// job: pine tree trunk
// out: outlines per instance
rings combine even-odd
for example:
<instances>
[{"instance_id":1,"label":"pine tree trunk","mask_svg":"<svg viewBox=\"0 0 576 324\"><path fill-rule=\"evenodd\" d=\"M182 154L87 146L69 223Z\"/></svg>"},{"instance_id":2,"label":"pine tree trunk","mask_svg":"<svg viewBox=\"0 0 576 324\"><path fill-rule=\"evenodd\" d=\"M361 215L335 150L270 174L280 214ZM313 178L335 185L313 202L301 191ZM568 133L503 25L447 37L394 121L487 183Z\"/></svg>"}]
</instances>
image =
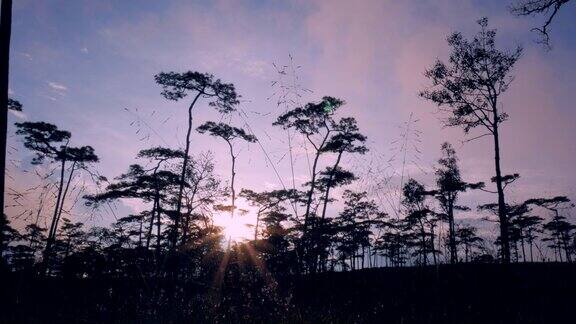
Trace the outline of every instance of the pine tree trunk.
<instances>
[{"instance_id":1,"label":"pine tree trunk","mask_svg":"<svg viewBox=\"0 0 576 324\"><path fill-rule=\"evenodd\" d=\"M10 43L11 31L12 9L12 0L2 0L1 4L0 23L0 55L1 59L0 66L0 150L1 154L0 161L0 211L3 216L5 203L4 199L5 187L6 150L7 132L8 108L9 74Z\"/></svg>"},{"instance_id":2,"label":"pine tree trunk","mask_svg":"<svg viewBox=\"0 0 576 324\"><path fill-rule=\"evenodd\" d=\"M529 244L530 257L530 261L533 262L534 262L533 257L533 242L531 238ZM532 235L531 233L530 235Z\"/></svg>"},{"instance_id":3,"label":"pine tree trunk","mask_svg":"<svg viewBox=\"0 0 576 324\"><path fill-rule=\"evenodd\" d=\"M45 271L47 269L51 251L57 227L57 221L59 209L60 204L63 190L64 179L65 169L65 160L62 160L61 164L60 179L58 188L58 192L53 216L49 232L47 239L47 243L44 252L44 266L46 267Z\"/></svg>"},{"instance_id":4,"label":"pine tree trunk","mask_svg":"<svg viewBox=\"0 0 576 324\"><path fill-rule=\"evenodd\" d=\"M313 194L315 189L316 181L316 170L318 162L319 157L321 153L320 151L316 151L315 158L313 163L311 179L310 184L310 188L307 194L307 199L305 216L304 223L304 235L305 235L308 229L309 217L310 209L311 207Z\"/></svg>"},{"instance_id":5,"label":"pine tree trunk","mask_svg":"<svg viewBox=\"0 0 576 324\"><path fill-rule=\"evenodd\" d=\"M335 172L340 163L343 152L344 151L338 152L338 156L336 161L329 176L324 197L323 206L321 217L322 220L325 220L330 191L333 184L332 184ZM324 229L325 224L323 221L321 224ZM323 264L322 269L325 269L325 266ZM320 260L321 263L326 261Z\"/></svg>"},{"instance_id":6,"label":"pine tree trunk","mask_svg":"<svg viewBox=\"0 0 576 324\"><path fill-rule=\"evenodd\" d=\"M260 216L261 212L259 211L258 210L257 217L255 225L254 237L254 241L256 241L258 236L258 231L260 219Z\"/></svg>"},{"instance_id":7,"label":"pine tree trunk","mask_svg":"<svg viewBox=\"0 0 576 324\"><path fill-rule=\"evenodd\" d=\"M71 168L68 179L66 185L66 186L62 195L58 214L56 221L56 229L57 227L63 211L64 205L65 200L68 192L71 181L72 180L76 165L77 161L74 161Z\"/></svg>"},{"instance_id":8,"label":"pine tree trunk","mask_svg":"<svg viewBox=\"0 0 576 324\"><path fill-rule=\"evenodd\" d=\"M526 262L526 254L525 247L524 236L522 232L521 235L521 246L523 258L523 262Z\"/></svg>"},{"instance_id":9,"label":"pine tree trunk","mask_svg":"<svg viewBox=\"0 0 576 324\"><path fill-rule=\"evenodd\" d=\"M231 210L231 218L235 217L234 216L235 206L236 195L235 190L235 174L236 176L235 168L235 164L236 156L235 156L233 151L233 147L230 141L227 141L227 142L229 146L231 158Z\"/></svg>"},{"instance_id":10,"label":"pine tree trunk","mask_svg":"<svg viewBox=\"0 0 576 324\"><path fill-rule=\"evenodd\" d=\"M193 211L193 206L194 200L198 187L199 181L201 180L199 180L195 182L190 198L189 203L187 203L187 208L188 208L185 221L185 225L183 229L182 238L181 244L185 244L187 242L188 238L190 222L190 218Z\"/></svg>"},{"instance_id":11,"label":"pine tree trunk","mask_svg":"<svg viewBox=\"0 0 576 324\"><path fill-rule=\"evenodd\" d=\"M435 235L434 230L434 226L431 225L430 233L431 235L431 243L433 259L434 265L437 265L437 261L435 245L434 241Z\"/></svg>"},{"instance_id":12,"label":"pine tree trunk","mask_svg":"<svg viewBox=\"0 0 576 324\"><path fill-rule=\"evenodd\" d=\"M572 262L569 245L569 239L566 234L562 236L562 241L566 257L567 262L570 263Z\"/></svg>"},{"instance_id":13,"label":"pine tree trunk","mask_svg":"<svg viewBox=\"0 0 576 324\"><path fill-rule=\"evenodd\" d=\"M310 188L307 194L307 198L306 209L304 217L304 223L302 237L301 241L298 248L299 263L301 268L304 264L302 263L309 263L308 257L306 251L306 246L308 237L309 215L312 202L312 199L315 188L316 182L316 170L318 162L319 157L321 153L318 149L315 155L314 163L313 163L311 179L310 184Z\"/></svg>"},{"instance_id":14,"label":"pine tree trunk","mask_svg":"<svg viewBox=\"0 0 576 324\"><path fill-rule=\"evenodd\" d=\"M338 153L338 156L331 173L330 173L325 193L322 214L321 213L322 220L324 220L326 215L327 206L329 198L330 190L333 184L332 184L335 172L338 167L342 157L343 151L342 151Z\"/></svg>"},{"instance_id":15,"label":"pine tree trunk","mask_svg":"<svg viewBox=\"0 0 576 324\"><path fill-rule=\"evenodd\" d=\"M200 91L195 97L188 110L188 126L186 138L185 152L181 174L180 179L179 190L177 200L177 204L174 223L174 230L171 236L171 248L175 250L177 243L178 239L178 235L179 221L182 204L183 191L185 183L186 170L188 162L189 157L190 145L190 140L192 128L192 124L193 120L192 113L193 108L198 99L203 92L204 91Z\"/></svg>"},{"instance_id":16,"label":"pine tree trunk","mask_svg":"<svg viewBox=\"0 0 576 324\"><path fill-rule=\"evenodd\" d=\"M421 231L420 229L421 235L421 256L423 265L427 265L427 261L426 242L426 234L424 226L421 220L420 219L420 223Z\"/></svg>"},{"instance_id":17,"label":"pine tree trunk","mask_svg":"<svg viewBox=\"0 0 576 324\"><path fill-rule=\"evenodd\" d=\"M159 193L157 193L155 198L157 209L156 207L157 219L157 242L156 251L158 258L159 259L161 251L161 215L160 200ZM179 230L176 227L175 231Z\"/></svg>"},{"instance_id":18,"label":"pine tree trunk","mask_svg":"<svg viewBox=\"0 0 576 324\"><path fill-rule=\"evenodd\" d=\"M156 199L154 199L153 206L152 210L150 214L150 222L147 235L146 242L146 249L149 249L151 241L154 226L154 222L156 215L156 210L157 208Z\"/></svg>"},{"instance_id":19,"label":"pine tree trunk","mask_svg":"<svg viewBox=\"0 0 576 324\"><path fill-rule=\"evenodd\" d=\"M495 165L497 190L498 196L498 214L500 227L501 249L502 255L501 255L503 263L510 263L510 254L509 231L505 200L500 162L500 148L498 128L498 124L497 121L493 123L494 136ZM497 116L497 111L494 106L494 115Z\"/></svg>"},{"instance_id":20,"label":"pine tree trunk","mask_svg":"<svg viewBox=\"0 0 576 324\"><path fill-rule=\"evenodd\" d=\"M71 238L68 238L66 247L64 259L68 258L70 250L71 250Z\"/></svg>"},{"instance_id":21,"label":"pine tree trunk","mask_svg":"<svg viewBox=\"0 0 576 324\"><path fill-rule=\"evenodd\" d=\"M453 264L457 263L457 250L455 232L454 210L453 206L453 202L450 202L448 208L449 233L449 238L450 258L450 262Z\"/></svg>"},{"instance_id":22,"label":"pine tree trunk","mask_svg":"<svg viewBox=\"0 0 576 324\"><path fill-rule=\"evenodd\" d=\"M142 245L142 239L143 225L144 219L142 218L139 223L138 240L138 247L140 248Z\"/></svg>"}]
</instances>

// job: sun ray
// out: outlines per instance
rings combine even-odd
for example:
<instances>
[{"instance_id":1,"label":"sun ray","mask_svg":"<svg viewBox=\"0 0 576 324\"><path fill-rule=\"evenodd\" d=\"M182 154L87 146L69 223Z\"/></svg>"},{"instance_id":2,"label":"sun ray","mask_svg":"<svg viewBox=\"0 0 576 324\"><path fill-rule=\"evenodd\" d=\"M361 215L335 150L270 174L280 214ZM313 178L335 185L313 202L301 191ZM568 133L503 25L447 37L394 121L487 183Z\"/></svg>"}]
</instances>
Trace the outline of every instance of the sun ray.
<instances>
[{"instance_id":1,"label":"sun ray","mask_svg":"<svg viewBox=\"0 0 576 324\"><path fill-rule=\"evenodd\" d=\"M215 275L213 283L213 287L217 289L218 290L222 285L226 270L227 269L230 257L230 249L226 250L222 259L218 267L218 269Z\"/></svg>"}]
</instances>

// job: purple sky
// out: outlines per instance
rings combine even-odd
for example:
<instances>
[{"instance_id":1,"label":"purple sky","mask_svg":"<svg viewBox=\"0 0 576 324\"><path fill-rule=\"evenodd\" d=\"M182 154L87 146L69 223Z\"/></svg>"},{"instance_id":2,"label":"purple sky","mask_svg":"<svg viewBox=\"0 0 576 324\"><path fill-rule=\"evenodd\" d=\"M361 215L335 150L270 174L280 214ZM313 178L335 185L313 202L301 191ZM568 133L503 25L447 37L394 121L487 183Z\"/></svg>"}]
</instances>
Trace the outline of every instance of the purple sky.
<instances>
[{"instance_id":1,"label":"purple sky","mask_svg":"<svg viewBox=\"0 0 576 324\"><path fill-rule=\"evenodd\" d=\"M525 54L515 70L516 80L501 101L511 119L502 126L502 165L506 173L520 173L522 177L509 191L509 201L517 201L534 196L566 195L576 199L576 130L575 124L576 55L576 6L572 3L563 8L552 26L553 51L548 52L533 42L537 36L529 30L540 20L512 17L506 9L507 1L178 1L49 1L19 0L14 3L10 95L24 103L24 113L14 114L10 120L48 121L72 132L74 145L92 145L102 160L97 169L111 179L127 169L138 150L155 145L180 146L183 142L187 101L167 102L152 78L157 72L195 70L211 73L225 81L234 83L243 98L241 108L251 128L276 166L286 185L290 183L288 158L282 158L287 148L285 133L270 125L283 109L277 107L271 82L279 78L272 64L289 64L288 53L293 55L301 85L312 90L301 99L304 103L330 94L348 102L339 115L357 117L361 130L368 136L371 152L363 158L346 159L346 166L366 165L370 161L384 163L394 154L392 142L399 138L402 126L413 112L422 140L419 167L409 164L407 172L412 176L431 185L431 168L440 155L440 143L447 140L454 145L461 159L462 173L469 181L487 181L493 174L492 143L486 138L462 145L463 133L460 129L442 129L433 105L418 98L417 92L428 84L422 73L437 58L446 59L449 50L445 40L450 31L461 31L470 36L477 30L476 19L489 16L491 26L499 30L498 42L501 48L525 47ZM269 189L282 187L259 146L241 144L238 166L238 188ZM195 132L192 141L193 153L213 150L219 175L228 180L229 159L223 142ZM300 146L296 151L296 176L301 182L308 179L305 151ZM195 112L195 125L219 118L203 101ZM28 170L31 154L19 148L11 158ZM22 188L35 181L28 176L20 175L9 181L9 187ZM489 194L470 193L463 200L476 203L495 200ZM246 127L242 118L236 114L231 117L234 125ZM141 119L140 133L131 121ZM394 161L388 171L399 168L399 161ZM17 140L11 137L12 146L18 147Z\"/></svg>"}]
</instances>

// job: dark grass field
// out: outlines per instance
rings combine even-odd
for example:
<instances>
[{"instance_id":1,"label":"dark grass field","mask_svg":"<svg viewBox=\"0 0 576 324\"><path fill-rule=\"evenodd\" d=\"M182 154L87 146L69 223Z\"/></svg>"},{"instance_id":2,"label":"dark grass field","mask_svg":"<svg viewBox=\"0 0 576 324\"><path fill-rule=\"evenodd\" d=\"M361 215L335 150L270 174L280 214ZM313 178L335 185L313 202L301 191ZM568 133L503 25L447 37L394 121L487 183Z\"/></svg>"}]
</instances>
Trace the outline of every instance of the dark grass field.
<instances>
[{"instance_id":1,"label":"dark grass field","mask_svg":"<svg viewBox=\"0 0 576 324\"><path fill-rule=\"evenodd\" d=\"M404 323L418 322L433 323L437 322L448 323L574 323L576 308L576 269L575 265L559 264L513 264L508 266L488 264L463 265L420 268L386 269L373 269L344 273L330 273L303 279L296 284L294 292L298 309L306 310L305 317L313 322L327 318L329 322L355 322L362 323L381 322Z\"/></svg>"},{"instance_id":2,"label":"dark grass field","mask_svg":"<svg viewBox=\"0 0 576 324\"><path fill-rule=\"evenodd\" d=\"M492 264L469 264L464 265L417 268L385 268L287 278L275 285L260 279L237 277L228 279L219 290L206 285L189 282L183 285L171 280L115 279L36 279L20 274L3 274L0 280L0 321L4 323L171 323L175 322L210 323L256 322L261 323L414 323L575 323L576 308L576 266L569 264L513 264L508 266Z\"/></svg>"}]
</instances>

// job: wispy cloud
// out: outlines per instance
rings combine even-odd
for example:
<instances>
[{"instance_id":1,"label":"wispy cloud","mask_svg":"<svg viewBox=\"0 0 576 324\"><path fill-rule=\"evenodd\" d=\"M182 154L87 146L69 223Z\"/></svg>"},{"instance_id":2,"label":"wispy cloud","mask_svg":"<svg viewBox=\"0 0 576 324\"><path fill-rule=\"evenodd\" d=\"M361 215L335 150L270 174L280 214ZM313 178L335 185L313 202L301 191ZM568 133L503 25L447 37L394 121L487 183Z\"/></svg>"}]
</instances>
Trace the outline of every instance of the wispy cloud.
<instances>
[{"instance_id":1,"label":"wispy cloud","mask_svg":"<svg viewBox=\"0 0 576 324\"><path fill-rule=\"evenodd\" d=\"M268 190L272 190L278 188L278 185L275 183L273 183L266 181L265 180L264 185L265 189Z\"/></svg>"},{"instance_id":2,"label":"wispy cloud","mask_svg":"<svg viewBox=\"0 0 576 324\"><path fill-rule=\"evenodd\" d=\"M19 53L23 56L28 60L31 61L33 60L33 58L31 54L25 52L21 52L23 53Z\"/></svg>"},{"instance_id":3,"label":"wispy cloud","mask_svg":"<svg viewBox=\"0 0 576 324\"><path fill-rule=\"evenodd\" d=\"M248 75L252 77L263 77L267 68L271 65L264 61L260 60L256 60L254 61L249 61L243 64L242 68L241 66L241 71Z\"/></svg>"},{"instance_id":4,"label":"wispy cloud","mask_svg":"<svg viewBox=\"0 0 576 324\"><path fill-rule=\"evenodd\" d=\"M27 119L27 115L24 112L20 111L10 110L8 111L17 118L20 119Z\"/></svg>"},{"instance_id":5,"label":"wispy cloud","mask_svg":"<svg viewBox=\"0 0 576 324\"><path fill-rule=\"evenodd\" d=\"M89 51L87 47L84 47L79 50L83 53L88 53Z\"/></svg>"},{"instance_id":6,"label":"wispy cloud","mask_svg":"<svg viewBox=\"0 0 576 324\"><path fill-rule=\"evenodd\" d=\"M48 81L48 86L54 90L60 92L64 92L68 90L67 86L64 85L59 83L50 81L49 83Z\"/></svg>"},{"instance_id":7,"label":"wispy cloud","mask_svg":"<svg viewBox=\"0 0 576 324\"><path fill-rule=\"evenodd\" d=\"M46 94L42 94L41 96L46 98L52 101L58 101L58 99L52 96Z\"/></svg>"}]
</instances>

